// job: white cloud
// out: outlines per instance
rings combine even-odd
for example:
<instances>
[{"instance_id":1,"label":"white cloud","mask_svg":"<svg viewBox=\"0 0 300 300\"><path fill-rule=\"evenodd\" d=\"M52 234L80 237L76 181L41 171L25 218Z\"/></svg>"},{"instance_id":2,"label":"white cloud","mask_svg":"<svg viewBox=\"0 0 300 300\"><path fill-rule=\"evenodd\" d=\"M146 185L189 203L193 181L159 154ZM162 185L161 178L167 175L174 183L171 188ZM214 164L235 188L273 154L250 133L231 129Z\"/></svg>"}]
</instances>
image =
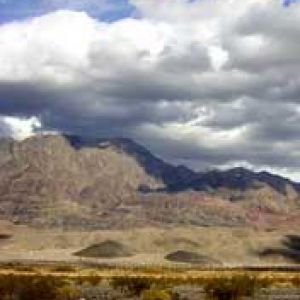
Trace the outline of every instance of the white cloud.
<instances>
[{"instance_id":1,"label":"white cloud","mask_svg":"<svg viewBox=\"0 0 300 300\"><path fill-rule=\"evenodd\" d=\"M148 146L171 152L169 156L178 161L184 157L191 161L198 160L200 168L210 165L225 165L244 161L255 167L268 166L282 171L284 167L294 174L299 166L298 158L300 110L295 109L300 98L299 49L297 38L299 31L300 6L294 5L292 9L282 7L279 0L205 0L190 2L186 0L163 0L157 6L157 0L130 0L139 12L137 20L130 18L108 23L93 19L87 13L64 10L28 20L0 26L0 112L4 115L39 116L46 129L59 130L82 134L126 135L148 141ZM6 125L27 128L24 133L31 132L32 124L6 120Z\"/></svg>"},{"instance_id":2,"label":"white cloud","mask_svg":"<svg viewBox=\"0 0 300 300\"><path fill-rule=\"evenodd\" d=\"M84 13L76 13L68 11L60 11L27 21L17 22L0 27L0 58L1 64L0 79L15 81L22 80L26 81L35 80L47 80L56 82L73 80L79 70L88 67L88 55L92 44L96 39L98 32L97 28L102 26L90 18Z\"/></svg>"},{"instance_id":3,"label":"white cloud","mask_svg":"<svg viewBox=\"0 0 300 300\"><path fill-rule=\"evenodd\" d=\"M0 130L0 134L3 136L11 136L17 140L21 140L31 136L39 129L42 127L40 120L36 117L25 118L11 117L1 117L0 120L0 126L2 130Z\"/></svg>"}]
</instances>

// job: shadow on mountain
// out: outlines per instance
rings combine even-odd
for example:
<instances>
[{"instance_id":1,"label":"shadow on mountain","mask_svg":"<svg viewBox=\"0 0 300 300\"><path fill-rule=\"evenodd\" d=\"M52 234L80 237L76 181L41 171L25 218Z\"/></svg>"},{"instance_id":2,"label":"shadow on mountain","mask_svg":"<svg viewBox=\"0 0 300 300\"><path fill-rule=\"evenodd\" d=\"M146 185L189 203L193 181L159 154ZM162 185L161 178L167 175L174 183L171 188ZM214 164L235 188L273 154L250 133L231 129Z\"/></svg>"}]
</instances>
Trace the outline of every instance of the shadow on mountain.
<instances>
[{"instance_id":1,"label":"shadow on mountain","mask_svg":"<svg viewBox=\"0 0 300 300\"><path fill-rule=\"evenodd\" d=\"M76 149L80 149L86 147L95 147L103 149L112 147L119 151L124 152L135 158L139 165L143 167L146 173L160 180L164 183L165 187L158 189L152 189L142 184L138 191L143 193L164 192L177 192L185 190L191 187L190 183L199 177L198 173L182 165L174 166L154 155L147 149L139 144L130 139L121 137L109 138L95 138L81 137L69 135L64 135L69 141L72 146Z\"/></svg>"},{"instance_id":2,"label":"shadow on mountain","mask_svg":"<svg viewBox=\"0 0 300 300\"><path fill-rule=\"evenodd\" d=\"M110 146L135 158L139 165L143 167L146 173L160 180L164 183L165 187L157 190L152 189L142 185L139 190L141 193L166 192L180 192L188 190L201 191L214 191L220 188L227 188L237 190L244 191L250 188L260 188L263 184L267 184L281 194L286 194L286 186L290 185L300 192L300 184L293 182L286 178L267 172L255 172L242 167L238 167L226 170L213 170L205 172L197 172L185 166L180 165L175 166L166 162L162 159L153 154L146 148L130 139L121 137L107 138L99 138L83 137L68 135L64 135L75 149L80 149L84 147L95 147L104 149Z\"/></svg>"},{"instance_id":3,"label":"shadow on mountain","mask_svg":"<svg viewBox=\"0 0 300 300\"><path fill-rule=\"evenodd\" d=\"M258 255L265 258L268 257L273 258L279 257L287 259L290 262L296 263L300 263L300 236L294 235L287 235L283 241L282 242L282 247L266 248L259 252Z\"/></svg>"}]
</instances>

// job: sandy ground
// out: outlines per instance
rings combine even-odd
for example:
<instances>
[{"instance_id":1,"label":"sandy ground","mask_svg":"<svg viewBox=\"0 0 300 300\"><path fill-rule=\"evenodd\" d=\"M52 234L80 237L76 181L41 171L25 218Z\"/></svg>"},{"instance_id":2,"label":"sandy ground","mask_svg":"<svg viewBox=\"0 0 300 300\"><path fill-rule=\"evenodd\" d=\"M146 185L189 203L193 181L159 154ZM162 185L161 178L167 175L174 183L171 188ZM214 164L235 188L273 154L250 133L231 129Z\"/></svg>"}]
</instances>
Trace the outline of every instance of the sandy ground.
<instances>
[{"instance_id":1,"label":"sandy ground","mask_svg":"<svg viewBox=\"0 0 300 300\"><path fill-rule=\"evenodd\" d=\"M220 261L225 265L255 265L278 264L286 264L287 260L281 257L262 258L256 253L266 248L282 247L282 240L289 234L298 235L297 229L291 229L267 231L261 231L250 228L202 227L192 227L146 228L127 230L111 230L87 232L67 232L60 230L41 230L29 228L22 226L8 226L5 230L12 234L12 238L0 240L0 261L21 260L66 261L83 261L72 254L75 252L96 243L108 240L114 240L122 243L130 248L134 254L132 257L119 259L96 259L98 263L146 265L162 265L169 264L164 258L166 254L179 250L193 251Z\"/></svg>"}]
</instances>

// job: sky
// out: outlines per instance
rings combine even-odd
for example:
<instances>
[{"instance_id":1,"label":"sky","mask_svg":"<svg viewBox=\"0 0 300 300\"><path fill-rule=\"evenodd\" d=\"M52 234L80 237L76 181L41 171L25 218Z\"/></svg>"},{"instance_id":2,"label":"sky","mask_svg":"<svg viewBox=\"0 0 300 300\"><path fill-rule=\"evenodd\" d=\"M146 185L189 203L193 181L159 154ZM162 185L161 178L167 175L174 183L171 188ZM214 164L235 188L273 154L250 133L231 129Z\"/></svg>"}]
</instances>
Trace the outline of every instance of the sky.
<instances>
[{"instance_id":1,"label":"sky","mask_svg":"<svg viewBox=\"0 0 300 300\"><path fill-rule=\"evenodd\" d=\"M269 170L300 181L300 43L300 1L288 0L109 0L0 0L0 135L23 138L37 131L51 131L100 137L115 136L132 138L166 160L176 164L184 164L197 170L243 166L256 170Z\"/></svg>"},{"instance_id":2,"label":"sky","mask_svg":"<svg viewBox=\"0 0 300 300\"><path fill-rule=\"evenodd\" d=\"M0 0L0 22L3 23L18 20L40 16L54 11L63 9L73 11L83 11L89 14L89 16L109 22L115 21L130 16L136 8L126 0Z\"/></svg>"}]
</instances>

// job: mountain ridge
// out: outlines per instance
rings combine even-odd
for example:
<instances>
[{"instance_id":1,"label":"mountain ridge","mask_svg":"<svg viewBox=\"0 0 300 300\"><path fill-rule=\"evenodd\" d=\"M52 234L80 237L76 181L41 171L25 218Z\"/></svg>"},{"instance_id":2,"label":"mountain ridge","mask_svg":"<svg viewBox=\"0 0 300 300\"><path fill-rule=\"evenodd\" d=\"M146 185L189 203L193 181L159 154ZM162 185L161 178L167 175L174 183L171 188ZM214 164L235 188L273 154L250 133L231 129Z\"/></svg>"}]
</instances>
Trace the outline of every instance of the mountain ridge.
<instances>
[{"instance_id":1,"label":"mountain ridge","mask_svg":"<svg viewBox=\"0 0 300 300\"><path fill-rule=\"evenodd\" d=\"M95 147L100 147L104 145L109 146L109 145L114 146L136 157L141 164L145 167L147 172L162 179L167 186L169 191L178 191L190 188L198 190L205 190L205 186L207 185L214 188L222 187L224 185L230 188L236 188L243 189L252 184L256 180L261 181L270 185L278 191L285 194L285 185L288 184L292 185L296 190L300 192L300 183L287 178L283 176L266 171L255 171L242 167L236 167L223 170L216 168L209 171L196 171L182 165L174 165L163 160L154 155L143 146L128 138L121 137L107 138L90 138L86 141L80 137L64 135L75 147L84 147L88 146ZM243 180L228 183L224 182L226 178L239 178ZM162 172L158 172L157 168L166 169ZM150 161L153 165L148 165ZM185 177L189 177L188 181ZM175 187L176 184L180 186ZM181 180L183 182L177 182Z\"/></svg>"},{"instance_id":2,"label":"mountain ridge","mask_svg":"<svg viewBox=\"0 0 300 300\"><path fill-rule=\"evenodd\" d=\"M104 229L147 226L165 226L169 224L177 225L181 224L201 226L236 226L272 224L280 217L286 220L299 208L299 192L296 188L298 184L281 177L267 173L257 173L241 168L224 171L212 171L208 173L198 173L185 167L171 165L158 158L145 148L129 139L119 138L84 139L78 137L62 135L36 135L22 141L15 141L10 139L0 140L0 219L9 220L15 223L38 227L60 227L70 229L78 228L85 229Z\"/></svg>"}]
</instances>

